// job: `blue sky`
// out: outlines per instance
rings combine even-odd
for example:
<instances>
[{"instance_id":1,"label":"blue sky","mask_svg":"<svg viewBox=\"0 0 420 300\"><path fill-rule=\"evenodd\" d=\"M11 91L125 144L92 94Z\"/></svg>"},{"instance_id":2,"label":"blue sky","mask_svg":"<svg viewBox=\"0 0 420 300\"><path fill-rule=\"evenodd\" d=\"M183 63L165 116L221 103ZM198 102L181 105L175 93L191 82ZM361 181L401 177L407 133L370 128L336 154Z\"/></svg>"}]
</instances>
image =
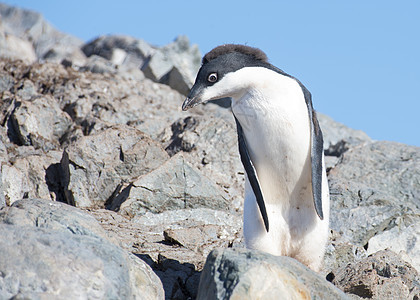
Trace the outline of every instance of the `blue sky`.
<instances>
[{"instance_id":1,"label":"blue sky","mask_svg":"<svg viewBox=\"0 0 420 300\"><path fill-rule=\"evenodd\" d=\"M418 92L420 85L420 1L323 1L227 1L166 1L117 1L77 0L67 1L45 0L13 0L3 2L38 11L58 29L87 41L104 34L124 34L143 39L152 44L160 46L169 43L178 35L187 35L193 43L198 44L203 54L222 43L241 43L260 48L267 53L271 63L301 80L312 93L315 109L350 127L363 130L375 140L387 140L420 146L420 96Z\"/></svg>"}]
</instances>

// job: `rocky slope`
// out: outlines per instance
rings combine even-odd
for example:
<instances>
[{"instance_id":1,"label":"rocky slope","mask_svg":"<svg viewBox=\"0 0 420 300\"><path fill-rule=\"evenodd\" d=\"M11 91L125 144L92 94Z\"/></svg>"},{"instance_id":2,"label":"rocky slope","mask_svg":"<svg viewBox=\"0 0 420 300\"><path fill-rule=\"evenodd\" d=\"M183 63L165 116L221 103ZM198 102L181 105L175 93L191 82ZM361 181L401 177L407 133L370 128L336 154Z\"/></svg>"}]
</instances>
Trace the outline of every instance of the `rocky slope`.
<instances>
[{"instance_id":1,"label":"rocky slope","mask_svg":"<svg viewBox=\"0 0 420 300\"><path fill-rule=\"evenodd\" d=\"M351 129L320 113L320 121L325 137L325 150L331 194L331 232L323 272L315 274L294 260L242 249L241 220L244 175L237 150L235 125L229 110L213 103L182 113L180 106L199 66L200 56L197 46L191 46L186 37L180 37L166 46L157 48L144 41L125 36L103 36L86 43L57 31L38 14L0 4L0 157L1 169L0 192L0 298L43 298L55 295L60 298L133 299L220 299L235 297L243 299L282 294L293 296L328 299L349 298L395 299L396 295L406 299L418 299L420 288L418 273L420 266L420 148L391 142L373 141L363 132Z\"/></svg>"}]
</instances>

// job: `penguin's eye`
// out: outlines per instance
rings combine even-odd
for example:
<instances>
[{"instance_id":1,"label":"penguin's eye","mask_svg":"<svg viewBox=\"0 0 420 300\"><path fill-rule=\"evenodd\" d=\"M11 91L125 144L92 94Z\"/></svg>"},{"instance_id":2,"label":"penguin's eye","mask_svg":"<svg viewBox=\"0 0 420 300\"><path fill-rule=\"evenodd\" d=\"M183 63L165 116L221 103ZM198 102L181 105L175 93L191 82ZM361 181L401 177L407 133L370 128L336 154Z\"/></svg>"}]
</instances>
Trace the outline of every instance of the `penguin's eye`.
<instances>
[{"instance_id":1,"label":"penguin's eye","mask_svg":"<svg viewBox=\"0 0 420 300\"><path fill-rule=\"evenodd\" d=\"M209 74L207 80L209 81L207 82L213 83L217 81L218 80L218 76L217 73L213 73Z\"/></svg>"}]
</instances>

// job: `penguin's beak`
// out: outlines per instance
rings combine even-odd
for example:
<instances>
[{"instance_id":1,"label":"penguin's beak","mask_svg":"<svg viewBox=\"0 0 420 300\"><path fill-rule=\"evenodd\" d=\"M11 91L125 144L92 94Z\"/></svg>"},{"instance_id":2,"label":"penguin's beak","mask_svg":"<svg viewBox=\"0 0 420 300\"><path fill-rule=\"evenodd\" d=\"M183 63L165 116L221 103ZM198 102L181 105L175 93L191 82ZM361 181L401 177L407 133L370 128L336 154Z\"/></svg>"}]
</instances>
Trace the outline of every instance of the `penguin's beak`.
<instances>
[{"instance_id":1,"label":"penguin's beak","mask_svg":"<svg viewBox=\"0 0 420 300\"><path fill-rule=\"evenodd\" d=\"M198 85L194 85L191 89L191 90L187 97L184 101L182 106L182 110L185 111L203 102L201 98L202 93L204 89Z\"/></svg>"},{"instance_id":2,"label":"penguin's beak","mask_svg":"<svg viewBox=\"0 0 420 300\"><path fill-rule=\"evenodd\" d=\"M199 97L195 97L191 98L187 97L184 101L182 106L182 110L185 111L201 103L198 98Z\"/></svg>"}]
</instances>

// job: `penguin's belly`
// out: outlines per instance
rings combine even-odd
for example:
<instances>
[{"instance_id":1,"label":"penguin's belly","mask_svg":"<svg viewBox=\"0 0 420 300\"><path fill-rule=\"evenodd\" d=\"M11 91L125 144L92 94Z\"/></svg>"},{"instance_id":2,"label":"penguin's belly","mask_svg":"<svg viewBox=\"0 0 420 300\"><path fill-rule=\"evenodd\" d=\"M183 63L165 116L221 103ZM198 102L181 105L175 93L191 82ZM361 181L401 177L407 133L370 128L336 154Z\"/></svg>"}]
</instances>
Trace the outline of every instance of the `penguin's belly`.
<instances>
[{"instance_id":1,"label":"penguin's belly","mask_svg":"<svg viewBox=\"0 0 420 300\"><path fill-rule=\"evenodd\" d=\"M255 94L249 93L240 100L236 102L233 111L243 129L250 157L255 167L265 202L270 228L269 232L266 232L259 209L256 202L255 196L247 178L246 179L244 211L244 235L246 244L248 248L261 250L276 255L285 255L294 257L314 269L318 268L322 260L324 241L316 245L311 244L314 238L320 236L323 240L328 224L317 217L313 202L311 176L310 137L310 124L308 111L303 96L285 101L279 98L258 94L259 99L255 99Z\"/></svg>"},{"instance_id":2,"label":"penguin's belly","mask_svg":"<svg viewBox=\"0 0 420 300\"><path fill-rule=\"evenodd\" d=\"M283 204L287 205L292 195L301 193L300 189L304 189L307 185L311 185L310 132L309 117L304 99L292 99L292 104L288 104L275 98L270 100L260 95L257 101L254 95L250 94L242 99L234 108L234 112L242 126L250 157L255 167L266 204Z\"/></svg>"}]
</instances>

